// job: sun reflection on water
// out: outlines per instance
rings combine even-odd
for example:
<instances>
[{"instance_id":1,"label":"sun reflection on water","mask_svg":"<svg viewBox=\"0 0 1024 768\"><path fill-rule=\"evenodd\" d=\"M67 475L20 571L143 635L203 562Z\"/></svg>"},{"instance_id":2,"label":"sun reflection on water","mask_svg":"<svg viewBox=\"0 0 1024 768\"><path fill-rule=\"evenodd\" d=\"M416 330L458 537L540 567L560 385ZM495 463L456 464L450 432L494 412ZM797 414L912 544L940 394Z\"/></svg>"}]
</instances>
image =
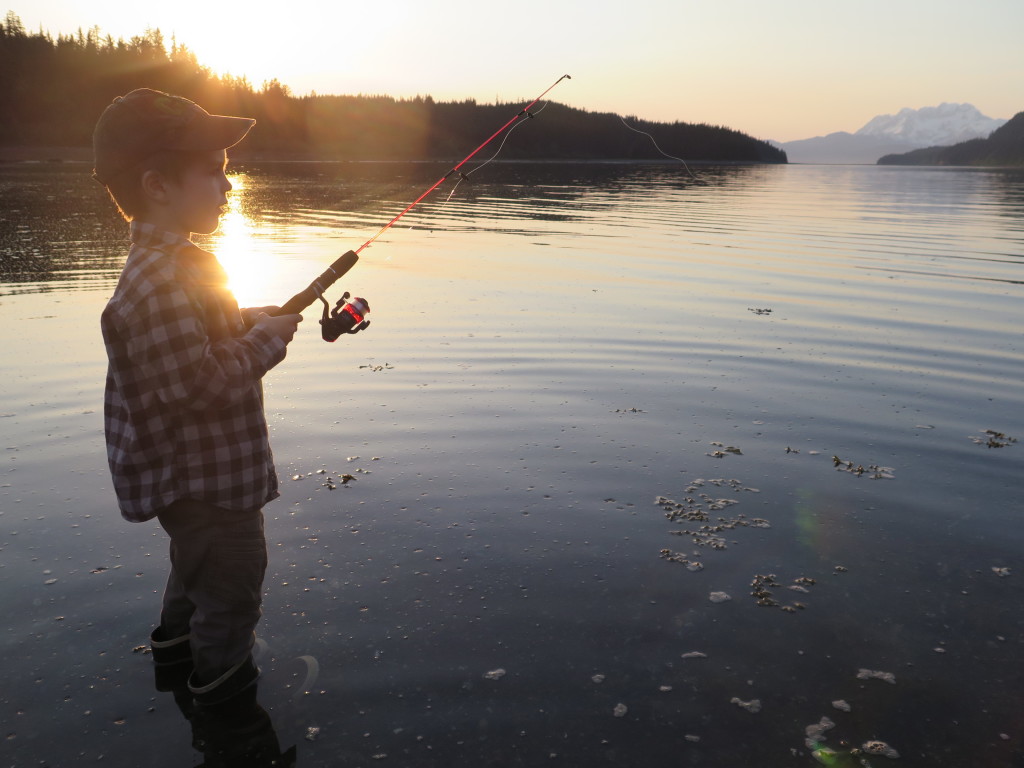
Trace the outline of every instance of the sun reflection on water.
<instances>
[{"instance_id":1,"label":"sun reflection on water","mask_svg":"<svg viewBox=\"0 0 1024 768\"><path fill-rule=\"evenodd\" d=\"M229 276L229 288L233 292L240 307L257 306L280 303L282 299L274 295L274 288L278 283L277 277L282 270L280 256L274 252L268 239L259 236L260 223L246 213L244 204L248 186L246 173L229 174L233 190L229 194L226 209L221 218L218 230L211 236L208 246L215 254Z\"/></svg>"}]
</instances>

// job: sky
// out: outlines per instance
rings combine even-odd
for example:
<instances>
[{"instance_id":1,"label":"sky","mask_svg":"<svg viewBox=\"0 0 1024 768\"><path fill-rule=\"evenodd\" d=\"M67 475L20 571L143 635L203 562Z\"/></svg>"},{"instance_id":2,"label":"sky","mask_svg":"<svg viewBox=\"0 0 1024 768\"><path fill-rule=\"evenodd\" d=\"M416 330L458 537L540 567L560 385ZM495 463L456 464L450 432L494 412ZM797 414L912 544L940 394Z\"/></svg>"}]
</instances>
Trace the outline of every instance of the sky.
<instances>
[{"instance_id":1,"label":"sky","mask_svg":"<svg viewBox=\"0 0 1024 768\"><path fill-rule=\"evenodd\" d=\"M96 26L105 34L127 39L153 28L189 47L212 71L247 77L256 88L274 77L296 93L346 94L429 95L438 100L529 102L564 74L571 74L548 97L577 108L657 120L723 125L765 140L788 141L843 131L854 132L875 116L948 102L969 103L991 118L1010 118L1024 108L1024 0L698 0L522 0L486 4L476 0L291 0L284 4L183 0L144 3L137 0L32 0L12 9L31 33L42 30L56 36Z\"/></svg>"}]
</instances>

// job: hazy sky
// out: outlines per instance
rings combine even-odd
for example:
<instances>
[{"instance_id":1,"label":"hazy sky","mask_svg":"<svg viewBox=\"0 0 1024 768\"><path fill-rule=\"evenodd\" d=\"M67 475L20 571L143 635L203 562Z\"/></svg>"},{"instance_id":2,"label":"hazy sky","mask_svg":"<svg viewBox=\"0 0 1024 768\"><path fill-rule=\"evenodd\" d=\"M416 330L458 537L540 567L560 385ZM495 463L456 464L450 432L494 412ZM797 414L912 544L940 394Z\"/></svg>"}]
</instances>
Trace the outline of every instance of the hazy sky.
<instances>
[{"instance_id":1,"label":"hazy sky","mask_svg":"<svg viewBox=\"0 0 1024 768\"><path fill-rule=\"evenodd\" d=\"M518 0L488 4L477 0L291 0L270 11L271 4L189 0L153 2L106 0L32 0L12 9L31 32L69 33L92 26L126 39L155 27L189 47L212 70L247 76L255 87L275 76L295 92L388 94L399 97L429 94L440 100L474 98L483 102L530 100L566 72L572 76L551 93L550 98L577 107L667 121L703 122L728 126L763 139L791 140L858 128L876 115L948 102L969 102L991 117L1009 118L1024 108L1024 0L630 0Z\"/></svg>"}]
</instances>

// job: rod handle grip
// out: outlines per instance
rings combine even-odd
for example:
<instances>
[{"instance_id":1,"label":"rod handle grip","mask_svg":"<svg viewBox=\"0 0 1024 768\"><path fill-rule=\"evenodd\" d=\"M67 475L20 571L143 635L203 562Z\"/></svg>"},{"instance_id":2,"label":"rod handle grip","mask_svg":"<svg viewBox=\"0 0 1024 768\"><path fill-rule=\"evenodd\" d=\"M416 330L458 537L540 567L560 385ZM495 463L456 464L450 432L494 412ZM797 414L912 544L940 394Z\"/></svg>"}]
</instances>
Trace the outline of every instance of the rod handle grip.
<instances>
[{"instance_id":1,"label":"rod handle grip","mask_svg":"<svg viewBox=\"0 0 1024 768\"><path fill-rule=\"evenodd\" d=\"M340 257L312 283L305 289L295 295L285 303L276 315L299 314L317 300L319 295L323 293L352 268L357 262L359 258L355 252L350 250Z\"/></svg>"}]
</instances>

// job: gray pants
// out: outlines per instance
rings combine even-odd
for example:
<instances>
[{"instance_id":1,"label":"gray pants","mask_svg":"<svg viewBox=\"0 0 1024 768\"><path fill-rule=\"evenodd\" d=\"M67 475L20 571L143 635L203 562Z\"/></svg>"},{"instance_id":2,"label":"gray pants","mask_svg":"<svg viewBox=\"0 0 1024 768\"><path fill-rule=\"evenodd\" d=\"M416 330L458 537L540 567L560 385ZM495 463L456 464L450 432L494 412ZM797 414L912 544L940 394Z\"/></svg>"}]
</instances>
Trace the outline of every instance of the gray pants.
<instances>
[{"instance_id":1,"label":"gray pants","mask_svg":"<svg viewBox=\"0 0 1024 768\"><path fill-rule=\"evenodd\" d=\"M263 511L234 512L195 500L179 500L158 515L159 523L169 535L171 569L163 599L161 626L166 639L189 634L196 676L201 683L211 682L248 657L254 644L254 629L261 615L262 586L267 564Z\"/></svg>"}]
</instances>

